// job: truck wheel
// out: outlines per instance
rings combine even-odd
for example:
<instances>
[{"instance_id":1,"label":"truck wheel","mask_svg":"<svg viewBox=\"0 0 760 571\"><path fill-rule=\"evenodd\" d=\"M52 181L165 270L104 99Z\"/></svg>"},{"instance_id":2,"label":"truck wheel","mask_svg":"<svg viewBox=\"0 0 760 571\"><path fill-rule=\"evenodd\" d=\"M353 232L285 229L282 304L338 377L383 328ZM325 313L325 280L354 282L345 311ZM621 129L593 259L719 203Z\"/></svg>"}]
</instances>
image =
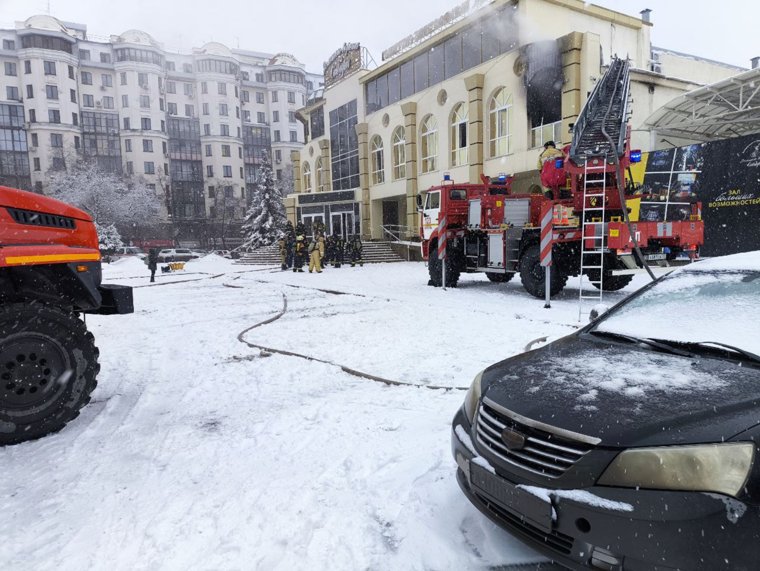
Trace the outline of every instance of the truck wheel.
<instances>
[{"instance_id":1,"label":"truck wheel","mask_svg":"<svg viewBox=\"0 0 760 571\"><path fill-rule=\"evenodd\" d=\"M86 328L84 322L73 313L52 306L39 303L12 303L0 309L0 446L35 439L58 430L78 416L79 412L90 400L90 396L96 385L96 376L99 371L98 352L92 335Z\"/></svg>"},{"instance_id":2,"label":"truck wheel","mask_svg":"<svg viewBox=\"0 0 760 571\"><path fill-rule=\"evenodd\" d=\"M437 248L432 246L429 253L428 266L429 274L430 278L428 284L437 287L442 287L442 280L441 261L438 259ZM456 287L460 276L460 271L452 267L452 264L447 261L446 268L446 287Z\"/></svg>"},{"instance_id":3,"label":"truck wheel","mask_svg":"<svg viewBox=\"0 0 760 571\"><path fill-rule=\"evenodd\" d=\"M492 272L486 272L486 276L491 282L500 283L505 283L511 280L515 273L506 273L504 274Z\"/></svg>"},{"instance_id":4,"label":"truck wheel","mask_svg":"<svg viewBox=\"0 0 760 571\"><path fill-rule=\"evenodd\" d=\"M598 283L598 270L595 274L589 273L589 279L593 280L592 285L596 288L605 291L617 291L628 285L633 279L634 275L613 275L609 272L605 271L602 283Z\"/></svg>"},{"instance_id":5,"label":"truck wheel","mask_svg":"<svg viewBox=\"0 0 760 571\"><path fill-rule=\"evenodd\" d=\"M521 280L524 288L532 295L537 298L542 299L545 297L545 268L540 265L540 253L538 244L534 244L526 248L521 257L519 263ZM567 281L567 275L558 271L557 266L552 267L550 282L550 296L552 297L562 291Z\"/></svg>"}]
</instances>

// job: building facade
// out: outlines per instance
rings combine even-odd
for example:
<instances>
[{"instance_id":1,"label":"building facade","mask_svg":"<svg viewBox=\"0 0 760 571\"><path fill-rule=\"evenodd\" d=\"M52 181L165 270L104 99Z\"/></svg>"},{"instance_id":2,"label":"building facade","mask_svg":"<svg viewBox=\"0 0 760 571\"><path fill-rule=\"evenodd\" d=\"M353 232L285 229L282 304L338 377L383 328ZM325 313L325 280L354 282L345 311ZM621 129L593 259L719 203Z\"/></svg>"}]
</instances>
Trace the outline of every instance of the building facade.
<instances>
[{"instance_id":1,"label":"building facade","mask_svg":"<svg viewBox=\"0 0 760 571\"><path fill-rule=\"evenodd\" d=\"M456 182L479 182L481 174L514 173L517 191L540 191L536 159L545 142L570 143L570 129L591 90L613 55L629 56L632 69L632 146L648 150L658 144L641 125L652 112L674 97L699 86L738 73L743 69L650 46L650 11L636 18L575 0L496 0L489 2L466 3L383 52L384 63L373 70L346 66L338 52L339 68L349 71L334 82L329 70L334 60L327 63L325 92L301 111L310 137L294 161L300 172L295 194L285 201L292 218L320 217L316 202L323 208L322 220L332 232L334 206L339 208L353 192L354 230L367 238L380 239L389 234L416 235L418 222L415 201L418 192L441 182L445 172ZM355 137L333 129L355 106ZM324 118L324 129L314 130L314 115ZM357 157L345 170L344 156Z\"/></svg>"},{"instance_id":2,"label":"building facade","mask_svg":"<svg viewBox=\"0 0 760 571\"><path fill-rule=\"evenodd\" d=\"M61 169L82 156L96 161L103 169L142 179L160 197L163 221L172 223L173 237L187 243L205 242L220 226L242 221L263 155L269 152L277 178L290 180L291 151L304 144L304 132L294 113L304 106L310 93L321 87L322 77L305 71L304 66L289 54L271 54L235 49L213 42L186 54L170 53L144 31L130 30L105 42L88 39L86 26L61 22L50 16L33 16L10 30L0 30L0 184L44 192L48 172Z\"/></svg>"}]
</instances>

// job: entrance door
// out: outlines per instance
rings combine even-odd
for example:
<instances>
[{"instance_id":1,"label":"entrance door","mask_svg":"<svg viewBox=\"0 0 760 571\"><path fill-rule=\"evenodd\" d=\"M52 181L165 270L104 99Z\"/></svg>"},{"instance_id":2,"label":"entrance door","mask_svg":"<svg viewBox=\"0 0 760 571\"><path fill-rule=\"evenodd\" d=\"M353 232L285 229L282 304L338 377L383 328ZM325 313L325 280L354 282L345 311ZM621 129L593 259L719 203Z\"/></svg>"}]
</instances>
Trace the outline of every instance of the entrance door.
<instances>
[{"instance_id":1,"label":"entrance door","mask_svg":"<svg viewBox=\"0 0 760 571\"><path fill-rule=\"evenodd\" d=\"M331 216L331 230L332 234L337 234L347 240L349 236L354 233L354 217L352 212L342 212L340 213L333 213Z\"/></svg>"},{"instance_id":2,"label":"entrance door","mask_svg":"<svg viewBox=\"0 0 760 571\"><path fill-rule=\"evenodd\" d=\"M382 206L382 222L383 226L399 226L399 206L398 201L393 201L383 201Z\"/></svg>"}]
</instances>

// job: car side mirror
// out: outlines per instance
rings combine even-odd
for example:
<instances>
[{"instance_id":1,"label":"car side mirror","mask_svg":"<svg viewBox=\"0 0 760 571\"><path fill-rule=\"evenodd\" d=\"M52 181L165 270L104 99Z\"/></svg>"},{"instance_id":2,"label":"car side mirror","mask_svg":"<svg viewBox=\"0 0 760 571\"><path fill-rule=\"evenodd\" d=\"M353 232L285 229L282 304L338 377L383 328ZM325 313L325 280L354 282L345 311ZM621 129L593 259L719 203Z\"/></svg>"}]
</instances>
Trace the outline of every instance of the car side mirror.
<instances>
[{"instance_id":1,"label":"car side mirror","mask_svg":"<svg viewBox=\"0 0 760 571\"><path fill-rule=\"evenodd\" d=\"M591 310L589 316L589 320L590 322L594 321L600 317L604 314L609 311L610 307L606 304L602 303L594 306Z\"/></svg>"},{"instance_id":2,"label":"car side mirror","mask_svg":"<svg viewBox=\"0 0 760 571\"><path fill-rule=\"evenodd\" d=\"M416 205L418 210L422 210L423 208L422 196L419 194L417 195L416 196Z\"/></svg>"}]
</instances>

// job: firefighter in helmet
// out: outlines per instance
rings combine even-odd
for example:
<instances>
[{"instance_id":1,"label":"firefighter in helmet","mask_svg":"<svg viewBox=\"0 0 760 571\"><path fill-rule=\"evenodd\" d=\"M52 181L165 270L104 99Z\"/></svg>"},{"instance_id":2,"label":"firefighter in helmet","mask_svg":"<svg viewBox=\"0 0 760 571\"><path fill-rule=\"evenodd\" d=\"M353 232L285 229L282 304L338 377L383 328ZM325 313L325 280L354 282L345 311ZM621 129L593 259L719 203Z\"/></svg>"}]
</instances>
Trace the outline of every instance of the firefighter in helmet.
<instances>
[{"instance_id":1,"label":"firefighter in helmet","mask_svg":"<svg viewBox=\"0 0 760 571\"><path fill-rule=\"evenodd\" d=\"M294 258L294 251L295 247L296 235L295 230L291 221L287 221L285 231L286 264L286 268L289 268L293 266Z\"/></svg>"},{"instance_id":2,"label":"firefighter in helmet","mask_svg":"<svg viewBox=\"0 0 760 571\"><path fill-rule=\"evenodd\" d=\"M325 252L325 241L320 232L315 232L314 236L310 242L308 247L309 257L309 274L316 270L317 274L322 272L322 267L321 262Z\"/></svg>"},{"instance_id":3,"label":"firefighter in helmet","mask_svg":"<svg viewBox=\"0 0 760 571\"><path fill-rule=\"evenodd\" d=\"M297 225L296 234L296 238L294 248L294 259L293 272L303 272L303 268L307 255L307 246L305 234L301 233L298 233L298 227Z\"/></svg>"},{"instance_id":4,"label":"firefighter in helmet","mask_svg":"<svg viewBox=\"0 0 760 571\"><path fill-rule=\"evenodd\" d=\"M554 163L558 158L564 158L564 153L556 148L555 141L549 141L544 144L544 149L538 157L538 168L541 174L541 181L543 188L544 195L550 199L554 199L554 187L557 186L555 178L559 178ZM564 174L563 172L561 178L564 179Z\"/></svg>"},{"instance_id":5,"label":"firefighter in helmet","mask_svg":"<svg viewBox=\"0 0 760 571\"><path fill-rule=\"evenodd\" d=\"M351 267L355 267L357 263L363 267L362 253L363 249L360 234L356 234L351 237L348 247L350 253Z\"/></svg>"},{"instance_id":6,"label":"firefighter in helmet","mask_svg":"<svg viewBox=\"0 0 760 571\"><path fill-rule=\"evenodd\" d=\"M281 270L285 271L288 267L287 262L287 247L286 234L283 232L280 236L277 243L280 257L281 265Z\"/></svg>"},{"instance_id":7,"label":"firefighter in helmet","mask_svg":"<svg viewBox=\"0 0 760 571\"><path fill-rule=\"evenodd\" d=\"M333 264L335 268L340 268L342 263L343 263L344 257L345 242L341 234L336 230L333 235L334 243L334 253Z\"/></svg>"}]
</instances>

